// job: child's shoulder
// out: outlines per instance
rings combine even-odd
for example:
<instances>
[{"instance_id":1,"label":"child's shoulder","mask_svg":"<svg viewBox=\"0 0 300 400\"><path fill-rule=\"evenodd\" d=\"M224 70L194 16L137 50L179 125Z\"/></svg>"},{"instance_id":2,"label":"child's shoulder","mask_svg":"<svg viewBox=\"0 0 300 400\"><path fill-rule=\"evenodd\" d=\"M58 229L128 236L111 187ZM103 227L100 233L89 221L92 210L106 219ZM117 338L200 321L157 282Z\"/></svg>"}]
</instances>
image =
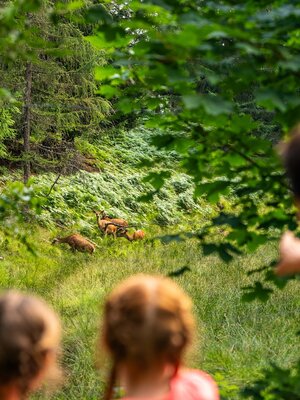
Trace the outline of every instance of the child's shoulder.
<instances>
[{"instance_id":1,"label":"child's shoulder","mask_svg":"<svg viewBox=\"0 0 300 400\"><path fill-rule=\"evenodd\" d=\"M219 400L219 395L217 386L214 380L208 374L204 372L199 370L189 369L181 369L173 380L171 389L173 400L183 398L187 400Z\"/></svg>"}]
</instances>

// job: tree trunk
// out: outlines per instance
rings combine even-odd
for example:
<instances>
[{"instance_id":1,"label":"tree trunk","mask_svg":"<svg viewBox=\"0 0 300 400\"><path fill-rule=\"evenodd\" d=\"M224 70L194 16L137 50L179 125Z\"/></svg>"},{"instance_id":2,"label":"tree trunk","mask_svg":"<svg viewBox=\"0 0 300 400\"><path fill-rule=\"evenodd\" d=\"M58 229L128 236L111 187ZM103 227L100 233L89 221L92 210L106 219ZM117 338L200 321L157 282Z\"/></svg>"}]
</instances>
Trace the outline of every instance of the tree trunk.
<instances>
[{"instance_id":1,"label":"tree trunk","mask_svg":"<svg viewBox=\"0 0 300 400\"><path fill-rule=\"evenodd\" d=\"M24 97L24 102L22 122L23 140L23 155L24 159L23 164L24 174L23 178L25 183L27 183L30 177L30 162L29 158L30 148L31 121L31 111L32 89L32 63L28 62L26 66L25 81L26 83Z\"/></svg>"}]
</instances>

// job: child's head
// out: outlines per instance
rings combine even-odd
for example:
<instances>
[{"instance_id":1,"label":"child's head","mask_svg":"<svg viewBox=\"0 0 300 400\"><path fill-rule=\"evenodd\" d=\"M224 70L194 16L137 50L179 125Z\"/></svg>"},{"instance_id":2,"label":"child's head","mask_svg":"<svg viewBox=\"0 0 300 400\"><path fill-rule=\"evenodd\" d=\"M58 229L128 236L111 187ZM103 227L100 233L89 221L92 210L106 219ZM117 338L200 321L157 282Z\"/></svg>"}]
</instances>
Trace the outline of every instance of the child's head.
<instances>
[{"instance_id":1,"label":"child's head","mask_svg":"<svg viewBox=\"0 0 300 400\"><path fill-rule=\"evenodd\" d=\"M191 301L177 285L167 278L139 275L128 279L117 287L108 298L105 306L103 334L104 343L112 358L113 364L118 371L119 366L125 367L137 376L141 373L152 370L158 371L163 370L166 365L173 366L175 371L180 363L184 352L192 337L194 324L191 310L192 306Z\"/></svg>"},{"instance_id":2,"label":"child's head","mask_svg":"<svg viewBox=\"0 0 300 400\"><path fill-rule=\"evenodd\" d=\"M11 291L0 296L0 394L2 399L9 389L13 389L22 398L30 392L38 387L43 379L56 365L56 357L60 342L60 324L58 319L54 312L42 301L34 297L21 294L17 292Z\"/></svg>"}]
</instances>

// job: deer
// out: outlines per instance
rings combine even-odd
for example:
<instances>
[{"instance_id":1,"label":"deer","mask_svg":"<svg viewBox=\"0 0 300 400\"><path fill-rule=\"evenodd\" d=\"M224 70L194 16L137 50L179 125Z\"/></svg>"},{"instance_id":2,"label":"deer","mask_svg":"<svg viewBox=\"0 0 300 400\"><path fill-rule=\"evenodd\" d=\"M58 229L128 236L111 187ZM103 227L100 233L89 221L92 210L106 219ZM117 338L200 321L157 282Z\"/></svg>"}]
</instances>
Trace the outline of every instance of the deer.
<instances>
[{"instance_id":1,"label":"deer","mask_svg":"<svg viewBox=\"0 0 300 400\"><path fill-rule=\"evenodd\" d=\"M61 243L65 243L69 245L72 251L76 250L82 252L87 252L91 254L94 253L96 245L92 242L79 234L73 234L63 238L58 237L53 240L51 244Z\"/></svg>"},{"instance_id":2,"label":"deer","mask_svg":"<svg viewBox=\"0 0 300 400\"><path fill-rule=\"evenodd\" d=\"M104 236L111 235L116 239L119 225L115 225L114 223L111 223L109 219L103 219L102 216L102 212L94 211L95 214L97 219L97 224L100 230L100 231L104 233Z\"/></svg>"},{"instance_id":3,"label":"deer","mask_svg":"<svg viewBox=\"0 0 300 400\"><path fill-rule=\"evenodd\" d=\"M128 231L124 229L118 232L118 236L123 237L125 237L128 241L132 242L133 241L143 240L145 237L145 232L142 230L137 230L132 233L133 234L128 233Z\"/></svg>"},{"instance_id":4,"label":"deer","mask_svg":"<svg viewBox=\"0 0 300 400\"><path fill-rule=\"evenodd\" d=\"M129 222L124 219L118 218L111 218L106 214L105 210L101 210L103 211L98 212L101 217L101 219L109 221L114 223L120 226L128 227L128 223ZM96 211L95 212L96 214Z\"/></svg>"}]
</instances>

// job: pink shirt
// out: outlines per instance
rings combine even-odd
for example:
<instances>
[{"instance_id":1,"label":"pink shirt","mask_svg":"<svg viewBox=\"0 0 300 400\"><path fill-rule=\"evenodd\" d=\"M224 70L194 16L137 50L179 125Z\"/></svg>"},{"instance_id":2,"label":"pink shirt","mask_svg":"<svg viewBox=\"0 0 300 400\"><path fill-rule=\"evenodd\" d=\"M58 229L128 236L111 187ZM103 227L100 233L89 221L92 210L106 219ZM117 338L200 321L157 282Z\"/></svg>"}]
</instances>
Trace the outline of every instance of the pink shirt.
<instances>
[{"instance_id":1,"label":"pink shirt","mask_svg":"<svg viewBox=\"0 0 300 400\"><path fill-rule=\"evenodd\" d=\"M211 377L203 371L187 369L181 369L172 380L170 384L170 392L162 397L150 398L123 398L123 400L220 400L218 389L217 385Z\"/></svg>"}]
</instances>

